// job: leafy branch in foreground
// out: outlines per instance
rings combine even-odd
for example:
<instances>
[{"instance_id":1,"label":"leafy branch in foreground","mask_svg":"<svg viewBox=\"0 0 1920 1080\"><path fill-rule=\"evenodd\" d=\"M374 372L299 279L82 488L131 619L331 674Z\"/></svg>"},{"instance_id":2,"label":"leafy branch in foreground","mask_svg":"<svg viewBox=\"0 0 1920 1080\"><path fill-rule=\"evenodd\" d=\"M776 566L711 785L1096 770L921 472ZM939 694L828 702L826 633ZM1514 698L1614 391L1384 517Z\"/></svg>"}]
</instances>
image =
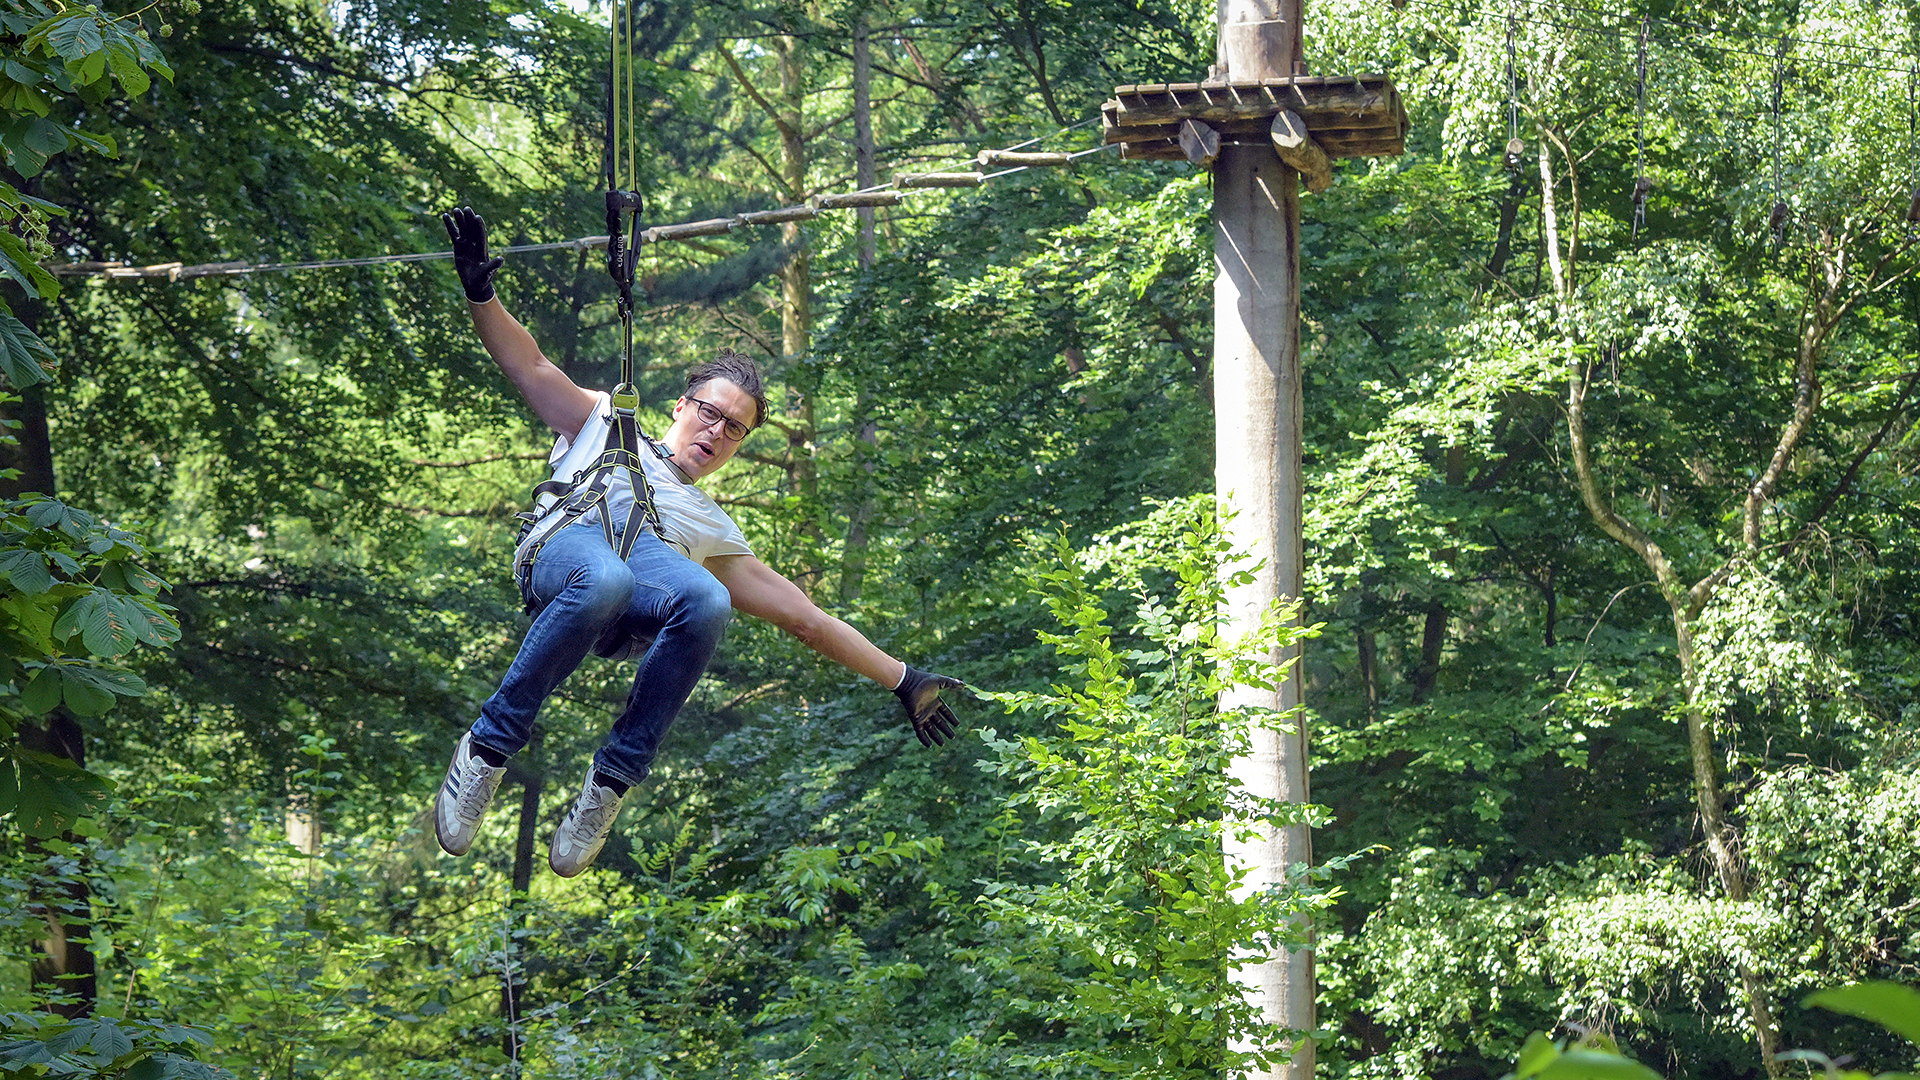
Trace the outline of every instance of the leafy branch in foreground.
<instances>
[{"instance_id":1,"label":"leafy branch in foreground","mask_svg":"<svg viewBox=\"0 0 1920 1080\"><path fill-rule=\"evenodd\" d=\"M1211 495L1161 506L1149 519L1081 554L1056 539L1052 567L1035 572L1036 587L1061 630L1040 635L1063 656L1078 660L1077 686L1057 685L1050 692L989 694L1015 711L1039 713L1059 723L1051 733L1010 740L985 733L996 756L981 768L1016 780L1005 813L1029 818L1021 845L1046 876L986 882L983 902L997 920L1030 930L1040 943L1063 954L1070 990L1059 999L1030 1006L1079 1035L1057 1050L1022 1054L1016 1064L1051 1075L1092 1069L1138 1077L1211 1077L1281 1060L1281 1042L1300 1033L1273 1030L1232 977L1234 969L1278 946L1307 947L1309 918L1338 895L1322 882L1350 859L1301 868L1285 888L1250 892L1223 861L1221 830L1325 823L1321 807L1255 803L1229 778L1227 765L1247 744L1252 723L1288 723L1291 717L1217 711L1217 697L1228 684L1272 685L1289 676L1269 658L1315 629L1293 625L1294 608L1275 609L1257 631L1240 640L1223 639L1217 620L1221 591L1219 568L1238 559L1218 532ZM1133 646L1119 644L1094 580L1105 575L1134 600Z\"/></svg>"}]
</instances>

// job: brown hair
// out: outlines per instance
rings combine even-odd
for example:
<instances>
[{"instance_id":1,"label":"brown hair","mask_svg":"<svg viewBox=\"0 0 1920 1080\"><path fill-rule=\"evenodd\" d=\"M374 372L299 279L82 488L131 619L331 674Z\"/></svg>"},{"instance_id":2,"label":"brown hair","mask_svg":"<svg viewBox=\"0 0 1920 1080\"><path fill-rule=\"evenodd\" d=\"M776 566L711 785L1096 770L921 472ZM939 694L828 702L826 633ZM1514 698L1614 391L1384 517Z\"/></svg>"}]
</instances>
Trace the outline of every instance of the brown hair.
<instances>
[{"instance_id":1,"label":"brown hair","mask_svg":"<svg viewBox=\"0 0 1920 1080\"><path fill-rule=\"evenodd\" d=\"M753 426L758 427L766 418L767 404L760 371L754 360L745 354L729 348L722 348L713 360L696 366L688 374L684 396L691 397L707 383L716 379L723 379L736 385L753 399L757 408Z\"/></svg>"}]
</instances>

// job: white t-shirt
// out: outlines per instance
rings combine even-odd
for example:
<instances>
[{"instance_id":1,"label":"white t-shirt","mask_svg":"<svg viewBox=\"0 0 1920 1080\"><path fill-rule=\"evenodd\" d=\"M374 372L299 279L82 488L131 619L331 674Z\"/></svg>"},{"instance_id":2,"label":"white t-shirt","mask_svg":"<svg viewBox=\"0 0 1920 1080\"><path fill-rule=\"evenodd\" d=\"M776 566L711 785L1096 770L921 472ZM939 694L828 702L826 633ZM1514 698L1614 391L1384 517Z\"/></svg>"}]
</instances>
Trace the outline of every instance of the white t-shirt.
<instances>
[{"instance_id":1,"label":"white t-shirt","mask_svg":"<svg viewBox=\"0 0 1920 1080\"><path fill-rule=\"evenodd\" d=\"M697 563L714 556L753 554L742 532L730 516L668 459L642 445L640 455L648 479L651 484L664 538ZM610 394L598 392L596 408L574 441L559 435L549 458L554 479L569 479L599 459L614 420ZM608 489L608 504L616 523L624 521L635 496L626 482L616 482ZM583 516L582 521L598 521L598 510Z\"/></svg>"}]
</instances>

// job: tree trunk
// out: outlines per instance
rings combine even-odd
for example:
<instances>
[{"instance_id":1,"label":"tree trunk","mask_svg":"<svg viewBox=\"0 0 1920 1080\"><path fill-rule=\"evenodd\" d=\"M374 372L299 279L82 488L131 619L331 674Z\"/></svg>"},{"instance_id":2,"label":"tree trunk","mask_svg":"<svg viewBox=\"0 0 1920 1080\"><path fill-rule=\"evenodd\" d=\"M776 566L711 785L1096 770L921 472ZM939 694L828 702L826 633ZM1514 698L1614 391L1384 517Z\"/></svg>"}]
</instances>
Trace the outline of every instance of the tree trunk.
<instances>
[{"instance_id":1,"label":"tree trunk","mask_svg":"<svg viewBox=\"0 0 1920 1080\"><path fill-rule=\"evenodd\" d=\"M1692 621L1733 566L1733 559L1689 588L1684 586L1658 542L1613 509L1595 474L1584 412L1591 374L1581 361L1572 360L1568 372L1567 420L1574 479L1584 505L1604 533L1639 556L1652 573L1671 610L1685 698L1685 725L1697 809L1712 861L1724 895L1736 903L1749 895L1735 834L1726 814L1709 719L1700 708L1692 639ZM1564 146L1556 133L1542 128L1538 159L1542 185L1541 210L1542 241L1563 323L1567 319L1575 271L1573 254L1577 251L1577 219L1565 242L1566 258L1562 259L1562 241L1549 142ZM1783 434L1770 471L1751 487L1746 505L1748 546L1750 550L1761 505L1803 431L1818 398L1817 381L1808 389L1812 360L1822 335L1811 336L1802 328L1797 365L1801 386L1792 423ZM1783 1074L1776 1053L1776 1027L1766 986L1743 961L1735 966L1748 1000L1750 1020L1763 1066L1771 1078Z\"/></svg>"},{"instance_id":2,"label":"tree trunk","mask_svg":"<svg viewBox=\"0 0 1920 1080\"><path fill-rule=\"evenodd\" d=\"M1602 531L1641 557L1670 605L1685 699L1686 736L1698 812L1712 862L1725 897L1738 902L1749 895L1734 833L1726 815L1709 721L1700 708L1692 639L1692 618L1711 596L1719 573L1684 589L1663 550L1649 536L1612 510L1594 474L1583 406L1590 380L1577 363L1569 380L1568 429L1576 482L1583 502ZM1776 1052L1776 1028L1767 988L1744 961L1736 969L1749 1003L1749 1017L1763 1065L1770 1077L1782 1075Z\"/></svg>"},{"instance_id":3,"label":"tree trunk","mask_svg":"<svg viewBox=\"0 0 1920 1080\"><path fill-rule=\"evenodd\" d=\"M93 1013L98 991L95 960L87 944L91 937L91 888L82 873L67 877L51 892L36 892L30 899L30 908L46 921L47 933L30 968L33 990L55 996L47 1010L69 1019L89 1016ZM80 726L63 707L47 715L45 725L23 724L17 736L23 748L53 755L85 767L84 736ZM87 841L69 832L62 838L84 854ZM50 861L50 856L39 843L30 841L28 851Z\"/></svg>"},{"instance_id":4,"label":"tree trunk","mask_svg":"<svg viewBox=\"0 0 1920 1080\"><path fill-rule=\"evenodd\" d=\"M856 171L856 188L863 191L874 186L877 180L877 150L874 140L871 103L872 64L866 11L856 13L853 31L853 80ZM858 263L863 269L871 267L876 259L876 207L859 207L857 211L859 224Z\"/></svg>"},{"instance_id":5,"label":"tree trunk","mask_svg":"<svg viewBox=\"0 0 1920 1080\"><path fill-rule=\"evenodd\" d=\"M816 597L821 584L822 533L812 515L817 508L818 480L814 454L816 438L816 396L820 379L811 357L811 256L802 222L785 222L782 234L790 253L780 275L782 287L782 348L788 396L784 417L788 441L787 470L790 494L798 497L802 515L795 525L795 533L805 550L798 573L789 574L801 588ZM803 125L805 97L803 42L798 36L782 35L773 40L779 68L780 89L778 126L782 135L782 179L796 198L803 198L808 190L808 156Z\"/></svg>"},{"instance_id":6,"label":"tree trunk","mask_svg":"<svg viewBox=\"0 0 1920 1080\"><path fill-rule=\"evenodd\" d=\"M19 390L20 401L0 405L0 420L9 420L20 424L12 433L16 442L0 443L0 470L18 470L19 475L11 480L0 474L0 498L17 498L28 493L55 494L55 480L43 384Z\"/></svg>"}]
</instances>

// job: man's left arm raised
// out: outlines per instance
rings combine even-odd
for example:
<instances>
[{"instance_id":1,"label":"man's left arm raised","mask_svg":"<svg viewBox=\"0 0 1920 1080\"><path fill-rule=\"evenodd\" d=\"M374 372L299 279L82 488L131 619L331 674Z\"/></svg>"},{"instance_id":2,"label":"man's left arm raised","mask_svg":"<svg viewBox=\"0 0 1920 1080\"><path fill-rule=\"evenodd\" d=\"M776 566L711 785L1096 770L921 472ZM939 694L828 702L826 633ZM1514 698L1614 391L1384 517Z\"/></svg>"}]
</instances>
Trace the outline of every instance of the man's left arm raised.
<instances>
[{"instance_id":1,"label":"man's left arm raised","mask_svg":"<svg viewBox=\"0 0 1920 1080\"><path fill-rule=\"evenodd\" d=\"M941 745L955 734L958 722L950 707L940 697L941 691L965 686L960 680L915 669L878 648L856 628L821 609L796 585L752 555L710 556L703 565L728 589L734 609L770 622L818 653L892 690L901 702L912 728L925 746Z\"/></svg>"}]
</instances>

